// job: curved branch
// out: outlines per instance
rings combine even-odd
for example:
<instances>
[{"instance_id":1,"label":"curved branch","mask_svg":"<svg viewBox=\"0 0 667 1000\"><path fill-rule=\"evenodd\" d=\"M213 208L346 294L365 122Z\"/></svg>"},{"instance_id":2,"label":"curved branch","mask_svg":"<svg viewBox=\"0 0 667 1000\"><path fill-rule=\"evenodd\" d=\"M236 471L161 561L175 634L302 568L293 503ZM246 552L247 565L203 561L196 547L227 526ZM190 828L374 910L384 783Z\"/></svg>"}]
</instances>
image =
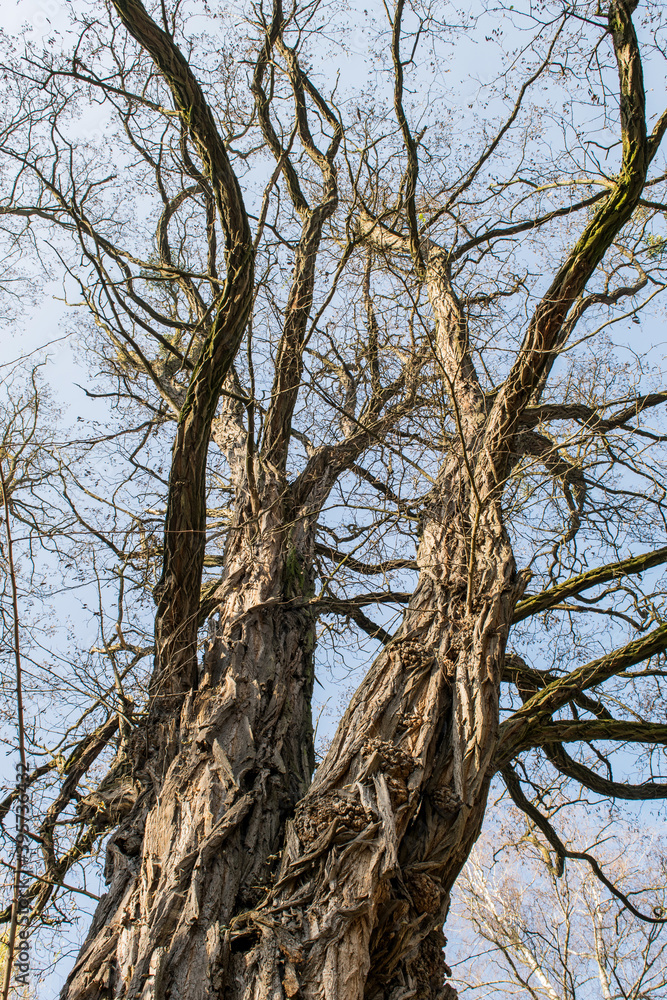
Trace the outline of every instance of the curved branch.
<instances>
[{"instance_id":1,"label":"curved branch","mask_svg":"<svg viewBox=\"0 0 667 1000\"><path fill-rule=\"evenodd\" d=\"M222 386L237 353L254 298L254 255L249 223L239 184L204 94L189 65L174 40L152 20L139 0L112 0L126 30L149 53L170 88L176 106L188 128L211 186L225 235L227 273L214 321L192 375L180 414L172 458L166 518L163 570L156 592L158 607L156 619L156 662L150 689L152 695L180 694L196 684L197 671L196 654L197 626L206 529L205 472L210 433Z\"/></svg>"},{"instance_id":2,"label":"curved branch","mask_svg":"<svg viewBox=\"0 0 667 1000\"><path fill-rule=\"evenodd\" d=\"M599 718L595 720L576 721L572 720L546 721L535 727L526 737L525 742L521 745L520 750L557 743L570 742L590 742L596 740L616 742L629 742L658 744L667 741L667 724L632 720L617 720L610 718Z\"/></svg>"},{"instance_id":3,"label":"curved branch","mask_svg":"<svg viewBox=\"0 0 667 1000\"><path fill-rule=\"evenodd\" d=\"M188 127L211 184L227 239L227 250L232 251L236 245L250 246L249 224L239 184L228 157L224 142L217 129L214 117L201 88L186 59L171 37L152 20L140 0L113 0L113 4L126 30L152 58L170 88L175 105Z\"/></svg>"},{"instance_id":4,"label":"curved branch","mask_svg":"<svg viewBox=\"0 0 667 1000\"><path fill-rule=\"evenodd\" d=\"M339 551L323 543L316 543L315 552L337 563L338 567L342 566L360 574L371 575L379 575L402 569L417 570L417 562L413 559L394 559L372 564L361 561L348 554Z\"/></svg>"},{"instance_id":5,"label":"curved branch","mask_svg":"<svg viewBox=\"0 0 667 1000\"><path fill-rule=\"evenodd\" d=\"M599 684L629 667L667 649L667 625L662 625L649 633L598 659L590 662L553 681L526 701L524 705L500 726L496 758L499 766L515 757L519 747L532 746L541 741L539 734L544 731L548 718L582 692ZM611 726L615 725L607 720L589 725ZM554 742L554 736L546 742Z\"/></svg>"},{"instance_id":6,"label":"curved branch","mask_svg":"<svg viewBox=\"0 0 667 1000\"><path fill-rule=\"evenodd\" d=\"M392 641L392 635L365 615L359 608L351 605L339 608L334 601L322 602L331 606L322 608L323 611L328 611L333 614L339 614L350 619L364 632L371 638L385 646ZM347 604L347 602L339 602L343 604Z\"/></svg>"},{"instance_id":7,"label":"curved branch","mask_svg":"<svg viewBox=\"0 0 667 1000\"><path fill-rule=\"evenodd\" d=\"M667 560L667 545L659 549L587 571L569 579L561 584L526 598L517 605L513 620L514 624L549 608L569 598L603 583L630 575L640 574L651 568L664 564Z\"/></svg>"},{"instance_id":8,"label":"curved branch","mask_svg":"<svg viewBox=\"0 0 667 1000\"><path fill-rule=\"evenodd\" d=\"M548 684L558 680L559 676L550 671L529 667L522 658L515 653L506 654L502 678L503 682L514 683L524 703L539 690L544 688ZM592 698L581 691L577 691L573 696L570 703L587 711L599 719L613 719L611 714L601 701Z\"/></svg>"},{"instance_id":9,"label":"curved branch","mask_svg":"<svg viewBox=\"0 0 667 1000\"><path fill-rule=\"evenodd\" d=\"M667 924L667 917L646 915L636 908L630 901L603 873L598 862L588 853L568 850L563 843L551 824L525 796L521 787L520 781L512 768L508 765L501 772L509 793L515 803L532 821L540 829L555 852L557 858L556 873L559 877L563 874L565 859L585 860L591 867L595 875L622 904L626 908L641 920L653 924ZM664 912L660 907L660 913Z\"/></svg>"},{"instance_id":10,"label":"curved branch","mask_svg":"<svg viewBox=\"0 0 667 1000\"><path fill-rule=\"evenodd\" d=\"M561 743L543 744L544 753L555 768L567 777L572 778L590 790L600 795L638 801L667 798L667 783L647 782L635 785L609 780L574 759L566 752ZM660 727L666 731L660 738L660 742L667 734L667 727ZM644 734L635 738L648 742Z\"/></svg>"},{"instance_id":11,"label":"curved branch","mask_svg":"<svg viewBox=\"0 0 667 1000\"><path fill-rule=\"evenodd\" d=\"M528 407L522 415L520 423L524 426L533 427L542 422L564 420L573 420L587 424L588 429L602 432L622 427L628 420L638 417L644 410L667 402L667 392L648 393L631 400L605 403L605 409L625 401L624 409L609 418L602 418L597 410L584 404L544 404L534 407Z\"/></svg>"},{"instance_id":12,"label":"curved branch","mask_svg":"<svg viewBox=\"0 0 667 1000\"><path fill-rule=\"evenodd\" d=\"M621 169L615 186L582 233L555 277L532 317L521 349L494 403L486 429L485 444L495 466L496 476L501 480L509 458L509 444L521 415L531 398L544 385L563 343L565 319L618 233L632 216L645 185L648 168L667 127L667 118L663 116L651 137L647 137L645 115L645 98L640 51L631 16L634 6L621 0L610 3L608 22L614 46L619 76L623 152Z\"/></svg>"}]
</instances>

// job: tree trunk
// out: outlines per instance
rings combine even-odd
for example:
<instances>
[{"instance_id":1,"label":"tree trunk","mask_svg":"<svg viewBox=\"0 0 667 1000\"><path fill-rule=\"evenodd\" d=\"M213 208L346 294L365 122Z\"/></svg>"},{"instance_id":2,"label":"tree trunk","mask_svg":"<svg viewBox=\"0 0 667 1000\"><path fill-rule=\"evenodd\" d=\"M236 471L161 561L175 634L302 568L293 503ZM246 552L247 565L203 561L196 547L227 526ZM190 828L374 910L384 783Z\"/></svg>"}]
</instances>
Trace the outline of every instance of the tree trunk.
<instances>
[{"instance_id":1,"label":"tree trunk","mask_svg":"<svg viewBox=\"0 0 667 1000\"><path fill-rule=\"evenodd\" d=\"M237 934L257 934L259 941L247 959L246 989L224 994L246 998L283 997L299 996L329 1000L390 1000L446 997L441 927L447 912L449 892L479 832L485 808L498 721L498 695L505 644L513 608L519 592L512 553L497 507L490 503L477 522L474 573L469 571L471 528L456 499L460 491L450 479L447 504L438 510L426 529L419 552L421 577L399 635L382 652L354 697L327 756L289 826L280 874L268 906L239 920ZM469 579L477 596L468 600Z\"/></svg>"},{"instance_id":2,"label":"tree trunk","mask_svg":"<svg viewBox=\"0 0 667 1000\"><path fill-rule=\"evenodd\" d=\"M497 503L490 502L472 519L467 475L455 461L443 480L419 549L420 578L399 633L378 656L353 699L314 781L310 704L313 676L314 623L308 609L312 541L308 530L284 529L277 496L257 522L250 518L226 554L226 572L217 592L221 615L206 652L198 687L184 697L179 717L163 724L159 742L168 766L144 749L141 797L109 844L107 872L111 885L63 995L68 1000L96 997L260 1000L298 996L320 1000L445 1000L442 928L452 886L478 834L485 808L498 720L498 693L508 627L519 591L511 549Z\"/></svg>"},{"instance_id":3,"label":"tree trunk","mask_svg":"<svg viewBox=\"0 0 667 1000\"><path fill-rule=\"evenodd\" d=\"M230 924L234 916L263 902L277 867L283 824L310 784L314 763L310 707L313 679L314 622L303 596L309 596L310 576L301 569L303 560L273 512L255 524L237 532L237 542L227 554L227 569L218 590L220 621L207 646L198 687L184 697L178 714L173 715L173 694L152 721L153 746L131 748L136 781L134 806L108 844L106 875L111 887L99 906L84 948L62 994L70 1000L107 997L178 998L185 1000L221 996L230 957Z\"/></svg>"}]
</instances>

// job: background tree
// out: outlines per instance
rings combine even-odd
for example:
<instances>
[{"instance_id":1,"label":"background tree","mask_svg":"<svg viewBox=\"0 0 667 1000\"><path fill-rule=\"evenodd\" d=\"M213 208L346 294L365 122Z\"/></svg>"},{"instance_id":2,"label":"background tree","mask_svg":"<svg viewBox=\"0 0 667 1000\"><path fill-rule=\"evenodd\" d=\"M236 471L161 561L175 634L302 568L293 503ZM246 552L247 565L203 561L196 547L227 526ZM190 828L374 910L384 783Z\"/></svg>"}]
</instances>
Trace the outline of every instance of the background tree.
<instances>
[{"instance_id":1,"label":"background tree","mask_svg":"<svg viewBox=\"0 0 667 1000\"><path fill-rule=\"evenodd\" d=\"M665 924L640 922L612 898L588 865L568 866L564 876L559 878L549 852L529 827L522 833L520 825L502 851L505 871L499 878L493 874L492 852L498 859L498 845L487 842L476 847L459 884L463 903L478 934L494 947L475 958L464 953L455 973L460 997L493 996L495 992L533 1000L575 1000L582 997L599 997L605 1000L659 996L665 990ZM609 824L602 823L603 830L590 829L598 858L604 859L606 872L613 875L615 885L632 892L635 904L643 899L654 904L664 890L664 845L659 838L638 835L638 830L615 823L613 838ZM518 863L531 892L522 893L513 873Z\"/></svg>"},{"instance_id":2,"label":"background tree","mask_svg":"<svg viewBox=\"0 0 667 1000\"><path fill-rule=\"evenodd\" d=\"M460 16L417 4L367 15L378 60L365 83L339 83L323 63L322 39L342 37L324 6L253 8L245 15L117 0L74 7L67 35L6 55L2 217L8 239L65 268L67 296L76 288L82 340L97 371L85 391L103 403L105 425L74 441L45 440L38 453L50 477L10 494L11 516L25 526L25 587L37 569L97 585L96 637L58 671L70 686L57 739L34 735L32 783L45 802L35 839L44 860L32 891L35 918L55 912L66 879L107 835L104 895L63 997L325 997L330 1000L447 996L442 929L451 890L481 829L491 780L496 773L554 850L559 870L568 855L543 792L552 771L603 797L664 798L662 655L667 639L662 588L652 571L666 562L661 406L667 399L661 372L623 354L608 332L622 329L664 288L662 140L667 114L646 104L642 65L662 73L662 10L630 3L555 5L518 11L503 53L493 41L510 23L479 10L460 28ZM369 635L379 647L314 775L312 709L316 645L323 621L337 642L342 622ZM488 35L499 69L472 116L442 86L450 47L475 27ZM45 661L33 637L34 697L61 650ZM102 141L81 138L90 106L107 129ZM366 615L372 606L403 608L395 625ZM598 874L627 907L633 905L593 858ZM153 642L147 635L150 591L157 602ZM4 459L23 468L14 444Z\"/></svg>"}]
</instances>

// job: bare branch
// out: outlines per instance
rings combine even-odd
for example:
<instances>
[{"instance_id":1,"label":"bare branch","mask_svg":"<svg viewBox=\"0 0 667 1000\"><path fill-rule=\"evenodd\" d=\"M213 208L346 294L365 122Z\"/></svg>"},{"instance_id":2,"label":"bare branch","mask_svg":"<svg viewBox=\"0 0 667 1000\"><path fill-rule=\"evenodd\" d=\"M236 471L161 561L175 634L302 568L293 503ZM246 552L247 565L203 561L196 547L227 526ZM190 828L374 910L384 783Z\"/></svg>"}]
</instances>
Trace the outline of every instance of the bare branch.
<instances>
[{"instance_id":1,"label":"bare branch","mask_svg":"<svg viewBox=\"0 0 667 1000\"><path fill-rule=\"evenodd\" d=\"M569 598L603 583L642 573L651 568L664 564L667 560L667 546L659 549L600 567L586 571L554 587L535 595L527 597L517 605L513 622L519 622L532 615L537 614Z\"/></svg>"}]
</instances>

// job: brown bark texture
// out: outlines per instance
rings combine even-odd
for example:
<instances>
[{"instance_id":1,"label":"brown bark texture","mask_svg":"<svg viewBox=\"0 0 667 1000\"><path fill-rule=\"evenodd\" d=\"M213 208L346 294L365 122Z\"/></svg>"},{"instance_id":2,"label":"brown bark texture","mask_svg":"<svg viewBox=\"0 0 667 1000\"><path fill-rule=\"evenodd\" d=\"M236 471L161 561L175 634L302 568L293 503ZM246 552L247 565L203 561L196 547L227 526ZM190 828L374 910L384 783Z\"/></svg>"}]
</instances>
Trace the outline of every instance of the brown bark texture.
<instances>
[{"instance_id":1,"label":"brown bark texture","mask_svg":"<svg viewBox=\"0 0 667 1000\"><path fill-rule=\"evenodd\" d=\"M178 416L169 481L161 579L156 591L155 661L146 718L125 736L109 777L77 808L113 828L105 862L108 885L61 1000L446 1000L455 994L447 982L443 932L452 888L480 832L492 777L526 747L543 745L563 770L578 768L547 728L574 689L525 686L526 701L510 722L499 725L500 684L510 667L504 652L526 581L518 572L503 514L504 492L518 454L544 456L544 440L521 438L567 335L567 321L612 242L636 209L667 119L647 136L641 63L631 17L634 5L617 0L609 8L609 26L618 67L623 148L622 171L588 219L527 324L525 336L498 391L486 395L475 366L466 311L456 292L451 253L420 234L417 209L418 149L403 108L400 1L393 15L394 106L408 163L396 219L356 204L344 240L370 254L400 257L422 281L428 303L428 353L454 430L420 511L418 579L397 631L385 643L356 691L316 771L311 713L316 635L316 529L332 488L368 446L419 402L420 358L413 358L388 387L370 361L371 398L361 414L341 408L342 443L309 450L302 472L290 479L289 450L309 339L320 246L340 200L335 162L343 136L337 110L324 101L283 39L284 11L276 2L251 85L257 120L300 225L261 440L237 440L246 401L232 368L253 309L256 249L241 189L214 116L186 58L138 0L112 0L119 22L152 59L203 167L202 179L225 239L225 271ZM209 629L202 658L197 652L206 529L207 456L211 437L227 454L236 492L217 584L205 596ZM270 66L281 58L294 99L294 136L312 173L302 185L270 118ZM566 480L576 514L578 480L547 454L551 473ZM581 677L581 692L619 667L606 661ZM369 300L367 308L370 350L377 350L378 331Z\"/></svg>"}]
</instances>

